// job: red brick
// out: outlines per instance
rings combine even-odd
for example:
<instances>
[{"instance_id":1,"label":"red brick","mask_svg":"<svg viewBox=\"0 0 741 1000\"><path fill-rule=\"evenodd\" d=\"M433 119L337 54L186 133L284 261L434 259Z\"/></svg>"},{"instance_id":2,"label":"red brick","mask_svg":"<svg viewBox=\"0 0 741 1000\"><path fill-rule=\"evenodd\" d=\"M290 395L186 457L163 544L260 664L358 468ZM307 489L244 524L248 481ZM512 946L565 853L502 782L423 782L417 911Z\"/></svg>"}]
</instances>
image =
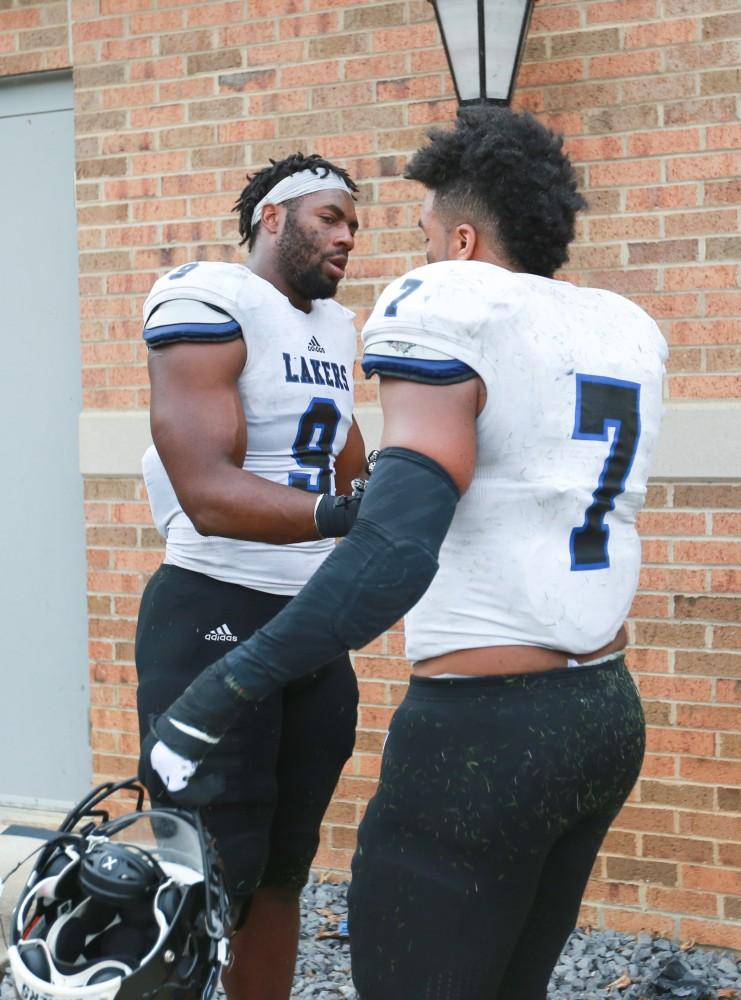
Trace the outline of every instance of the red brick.
<instances>
[{"instance_id":1,"label":"red brick","mask_svg":"<svg viewBox=\"0 0 741 1000\"><path fill-rule=\"evenodd\" d=\"M713 918L719 915L718 895L711 893L702 893L676 889L668 889L649 886L647 890L646 900L649 907L655 910L668 912L673 914L684 913Z\"/></svg>"},{"instance_id":2,"label":"red brick","mask_svg":"<svg viewBox=\"0 0 741 1000\"><path fill-rule=\"evenodd\" d=\"M410 53L408 57L409 63L409 68L412 73L423 73L432 72L437 70L445 72L446 90L451 93L453 89L452 82L449 76L447 63L444 51L441 46L425 51L415 51Z\"/></svg>"},{"instance_id":3,"label":"red brick","mask_svg":"<svg viewBox=\"0 0 741 1000\"><path fill-rule=\"evenodd\" d=\"M654 727L649 727L647 735L647 750L653 753L691 754L697 756L712 757L715 749L715 739L713 734L700 732L688 731L679 732L672 729L661 729Z\"/></svg>"},{"instance_id":4,"label":"red brick","mask_svg":"<svg viewBox=\"0 0 741 1000\"><path fill-rule=\"evenodd\" d=\"M680 760L680 776L687 780L710 784L741 784L741 762L734 762L718 760L708 760L700 758L692 758Z\"/></svg>"},{"instance_id":5,"label":"red brick","mask_svg":"<svg viewBox=\"0 0 741 1000\"><path fill-rule=\"evenodd\" d=\"M741 927L738 923L728 924L685 918L681 918L680 923L680 934L683 939L694 941L699 944L712 944L719 947L741 950Z\"/></svg>"},{"instance_id":6,"label":"red brick","mask_svg":"<svg viewBox=\"0 0 741 1000\"><path fill-rule=\"evenodd\" d=\"M676 938L676 917L644 912L623 911L609 908L605 908L603 918L607 927L627 934L636 935L644 932L661 937Z\"/></svg>"},{"instance_id":7,"label":"red brick","mask_svg":"<svg viewBox=\"0 0 741 1000\"><path fill-rule=\"evenodd\" d=\"M704 891L725 892L733 892L741 894L741 873L727 872L721 869L688 865L682 869L682 882L685 888Z\"/></svg>"},{"instance_id":8,"label":"red brick","mask_svg":"<svg viewBox=\"0 0 741 1000\"><path fill-rule=\"evenodd\" d=\"M137 15L129 19L129 29L132 34L155 34L166 33L177 31L185 26L184 11L179 8Z\"/></svg>"},{"instance_id":9,"label":"red brick","mask_svg":"<svg viewBox=\"0 0 741 1000\"><path fill-rule=\"evenodd\" d=\"M95 729L114 730L133 732L138 731L138 722L136 712L123 710L91 708L90 714L91 724Z\"/></svg>"},{"instance_id":10,"label":"red brick","mask_svg":"<svg viewBox=\"0 0 741 1000\"><path fill-rule=\"evenodd\" d=\"M322 13L299 17L282 17L279 22L280 38L294 38L312 36L319 36L337 32L340 27L339 15L335 12L322 12Z\"/></svg>"},{"instance_id":11,"label":"red brick","mask_svg":"<svg viewBox=\"0 0 741 1000\"><path fill-rule=\"evenodd\" d=\"M646 160L632 160L616 163L594 164L589 166L589 176L590 186L602 186L658 183L661 178L661 166L658 161Z\"/></svg>"},{"instance_id":12,"label":"red brick","mask_svg":"<svg viewBox=\"0 0 741 1000\"><path fill-rule=\"evenodd\" d=\"M628 22L632 20L658 20L658 10L656 0L604 0L604 2L590 2L587 7L587 24L604 23L617 23Z\"/></svg>"},{"instance_id":13,"label":"red brick","mask_svg":"<svg viewBox=\"0 0 741 1000\"><path fill-rule=\"evenodd\" d=\"M379 52L408 51L419 48L438 47L440 37L436 23L429 23L419 25L385 29L373 32L371 38L373 52Z\"/></svg>"},{"instance_id":14,"label":"red brick","mask_svg":"<svg viewBox=\"0 0 741 1000\"><path fill-rule=\"evenodd\" d=\"M244 6L241 0L232 0L232 2L212 3L190 8L186 13L187 27L196 27L204 25L222 25L226 23L243 20L244 16Z\"/></svg>"},{"instance_id":15,"label":"red brick","mask_svg":"<svg viewBox=\"0 0 741 1000\"><path fill-rule=\"evenodd\" d=\"M712 265L681 268L667 268L665 272L665 287L669 290L682 290L694 288L710 289L723 288L734 288L737 282L735 265Z\"/></svg>"},{"instance_id":16,"label":"red brick","mask_svg":"<svg viewBox=\"0 0 741 1000\"><path fill-rule=\"evenodd\" d=\"M734 66L738 62L739 50L739 43L737 39L691 44L683 44L666 48L664 53L666 70L670 72L692 72L710 67Z\"/></svg>"},{"instance_id":17,"label":"red brick","mask_svg":"<svg viewBox=\"0 0 741 1000\"><path fill-rule=\"evenodd\" d=\"M685 184L683 185L667 185L659 187L648 187L629 190L626 196L626 210L631 211L688 208L695 207L699 204L700 188L698 184Z\"/></svg>"},{"instance_id":18,"label":"red brick","mask_svg":"<svg viewBox=\"0 0 741 1000\"><path fill-rule=\"evenodd\" d=\"M712 863L714 850L712 841L670 836L644 835L642 843L642 849L644 857L698 863Z\"/></svg>"},{"instance_id":19,"label":"red brick","mask_svg":"<svg viewBox=\"0 0 741 1000\"><path fill-rule=\"evenodd\" d=\"M712 688L710 679L669 676L651 676L643 674L639 679L639 689L644 699L663 699L669 702L709 702L712 696Z\"/></svg>"},{"instance_id":20,"label":"red brick","mask_svg":"<svg viewBox=\"0 0 741 1000\"><path fill-rule=\"evenodd\" d=\"M741 818L737 816L722 816L717 811L711 814L705 813L680 813L680 832L690 836L695 835L716 840L722 839L733 840L741 843Z\"/></svg>"},{"instance_id":21,"label":"red brick","mask_svg":"<svg viewBox=\"0 0 741 1000\"><path fill-rule=\"evenodd\" d=\"M652 50L614 55L603 55L591 57L588 61L588 75L590 79L620 77L634 77L659 72L663 66L660 52Z\"/></svg>"},{"instance_id":22,"label":"red brick","mask_svg":"<svg viewBox=\"0 0 741 1000\"><path fill-rule=\"evenodd\" d=\"M628 137L628 155L632 157L651 156L669 153L675 153L695 151L702 148L702 137L699 129L685 129L681 130L660 130L654 133L640 133Z\"/></svg>"},{"instance_id":23,"label":"red brick","mask_svg":"<svg viewBox=\"0 0 741 1000\"><path fill-rule=\"evenodd\" d=\"M666 104L670 102L693 97L696 92L696 85L692 77L685 74L665 74L661 76L650 76L646 75L624 80L621 84L622 99L629 103L644 103L652 99ZM667 118L665 124L671 124ZM681 121L672 123L681 125Z\"/></svg>"},{"instance_id":24,"label":"red brick","mask_svg":"<svg viewBox=\"0 0 741 1000\"><path fill-rule=\"evenodd\" d=\"M584 65L582 59L566 59L562 60L550 60L536 63L524 64L519 71L518 82L519 87L529 87L543 85L574 83L583 79L585 75Z\"/></svg>"},{"instance_id":25,"label":"red brick","mask_svg":"<svg viewBox=\"0 0 741 1000\"><path fill-rule=\"evenodd\" d=\"M703 320L699 319L691 321L678 321L670 325L670 342L674 344L737 344L741 338L741 320Z\"/></svg>"},{"instance_id":26,"label":"red brick","mask_svg":"<svg viewBox=\"0 0 741 1000\"><path fill-rule=\"evenodd\" d=\"M72 22L72 35L75 43L92 40L118 38L122 38L125 33L125 21L120 18L97 18L91 21L81 22Z\"/></svg>"},{"instance_id":27,"label":"red brick","mask_svg":"<svg viewBox=\"0 0 741 1000\"><path fill-rule=\"evenodd\" d=\"M531 19L529 33L533 35L572 30L581 26L580 11L575 7L546 7L541 4L534 7Z\"/></svg>"},{"instance_id":28,"label":"red brick","mask_svg":"<svg viewBox=\"0 0 741 1000\"><path fill-rule=\"evenodd\" d=\"M384 708L376 706L365 706L361 704L359 709L358 724L359 728L387 730L393 713L392 708Z\"/></svg>"},{"instance_id":29,"label":"red brick","mask_svg":"<svg viewBox=\"0 0 741 1000\"><path fill-rule=\"evenodd\" d=\"M692 157L677 157L668 161L666 167L668 181L683 181L695 179L718 178L735 178L738 174L741 160L737 154L731 153L707 153Z\"/></svg>"},{"instance_id":30,"label":"red brick","mask_svg":"<svg viewBox=\"0 0 741 1000\"><path fill-rule=\"evenodd\" d=\"M741 708L734 708L703 705L692 705L682 704L677 706L677 725L695 728L705 728L715 731L736 732L741 724Z\"/></svg>"},{"instance_id":31,"label":"red brick","mask_svg":"<svg viewBox=\"0 0 741 1000\"><path fill-rule=\"evenodd\" d=\"M653 755L647 754L644 760L642 771L642 775L647 778L662 779L670 780L676 777L676 761L674 757L663 755Z\"/></svg>"},{"instance_id":32,"label":"red brick","mask_svg":"<svg viewBox=\"0 0 741 1000\"><path fill-rule=\"evenodd\" d=\"M686 100L667 105L664 110L664 117L666 126L695 123L705 125L711 122L726 122L733 119L735 112L735 101L729 97L715 97ZM685 79L692 81L691 77L685 77Z\"/></svg>"},{"instance_id":33,"label":"red brick","mask_svg":"<svg viewBox=\"0 0 741 1000\"><path fill-rule=\"evenodd\" d=\"M635 48L664 47L668 45L692 42L698 38L698 21L691 19L681 20L658 20L648 24L627 27L624 32L624 43L626 48L631 49Z\"/></svg>"},{"instance_id":34,"label":"red brick","mask_svg":"<svg viewBox=\"0 0 741 1000\"><path fill-rule=\"evenodd\" d=\"M41 25L41 10L38 6L36 9L14 10L6 10L0 11L0 31L7 32L22 29L28 29L37 27Z\"/></svg>"},{"instance_id":35,"label":"red brick","mask_svg":"<svg viewBox=\"0 0 741 1000\"><path fill-rule=\"evenodd\" d=\"M103 106L108 109L117 108L129 108L145 106L151 106L157 99L157 89L155 83L145 83L122 87L107 87L103 94Z\"/></svg>"}]
</instances>

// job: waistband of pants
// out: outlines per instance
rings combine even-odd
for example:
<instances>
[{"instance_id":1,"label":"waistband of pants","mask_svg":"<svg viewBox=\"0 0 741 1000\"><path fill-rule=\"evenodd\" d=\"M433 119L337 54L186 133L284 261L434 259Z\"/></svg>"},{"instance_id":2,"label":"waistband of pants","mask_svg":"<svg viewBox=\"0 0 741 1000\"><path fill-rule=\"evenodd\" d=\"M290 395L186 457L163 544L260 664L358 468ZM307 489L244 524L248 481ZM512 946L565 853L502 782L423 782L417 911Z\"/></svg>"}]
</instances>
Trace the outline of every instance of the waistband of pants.
<instances>
[{"instance_id":1,"label":"waistband of pants","mask_svg":"<svg viewBox=\"0 0 741 1000\"><path fill-rule=\"evenodd\" d=\"M509 687L521 690L531 690L545 685L556 684L589 683L590 679L597 679L605 673L625 669L625 651L621 650L606 657L586 663L580 664L576 667L570 666L552 668L541 671L481 676L475 675L450 678L434 677L423 677L412 674L409 684L409 693L413 696L419 695L425 697L438 695L444 698L452 696L468 697L490 691Z\"/></svg>"}]
</instances>

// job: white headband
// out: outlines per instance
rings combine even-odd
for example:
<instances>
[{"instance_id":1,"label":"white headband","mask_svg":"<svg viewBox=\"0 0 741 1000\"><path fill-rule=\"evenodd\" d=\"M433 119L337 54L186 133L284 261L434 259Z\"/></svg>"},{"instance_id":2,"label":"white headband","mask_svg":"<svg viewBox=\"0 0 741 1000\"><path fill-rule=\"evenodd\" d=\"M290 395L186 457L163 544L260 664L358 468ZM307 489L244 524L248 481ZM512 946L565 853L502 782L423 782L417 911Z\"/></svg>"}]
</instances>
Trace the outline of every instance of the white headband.
<instances>
[{"instance_id":1,"label":"white headband","mask_svg":"<svg viewBox=\"0 0 741 1000\"><path fill-rule=\"evenodd\" d=\"M278 182L257 204L252 215L251 226L252 231L261 219L263 206L267 203L274 204L279 204L288 200L321 190L342 190L352 195L352 190L339 175L331 171L325 176L321 176L309 169L305 169L292 174Z\"/></svg>"}]
</instances>

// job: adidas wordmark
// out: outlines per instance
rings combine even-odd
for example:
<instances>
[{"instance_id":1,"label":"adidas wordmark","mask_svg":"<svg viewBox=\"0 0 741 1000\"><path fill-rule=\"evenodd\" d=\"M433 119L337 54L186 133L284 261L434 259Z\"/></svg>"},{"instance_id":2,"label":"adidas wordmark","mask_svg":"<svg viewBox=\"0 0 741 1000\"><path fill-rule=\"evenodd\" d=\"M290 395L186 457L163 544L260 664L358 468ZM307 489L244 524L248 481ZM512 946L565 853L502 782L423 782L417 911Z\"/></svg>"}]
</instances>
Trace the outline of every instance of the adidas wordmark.
<instances>
[{"instance_id":1,"label":"adidas wordmark","mask_svg":"<svg viewBox=\"0 0 741 1000\"><path fill-rule=\"evenodd\" d=\"M205 634L205 639L211 641L216 641L237 642L238 638L232 633L227 625L225 624Z\"/></svg>"}]
</instances>

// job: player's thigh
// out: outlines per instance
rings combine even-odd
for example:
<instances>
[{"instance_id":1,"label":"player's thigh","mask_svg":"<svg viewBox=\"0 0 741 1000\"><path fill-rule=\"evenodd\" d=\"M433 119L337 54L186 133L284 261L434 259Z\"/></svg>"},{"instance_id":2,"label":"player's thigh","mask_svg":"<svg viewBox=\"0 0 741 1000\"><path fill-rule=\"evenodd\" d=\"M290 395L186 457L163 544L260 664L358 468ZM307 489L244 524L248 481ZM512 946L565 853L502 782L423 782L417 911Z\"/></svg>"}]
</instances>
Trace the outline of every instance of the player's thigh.
<instances>
[{"instance_id":1,"label":"player's thigh","mask_svg":"<svg viewBox=\"0 0 741 1000\"><path fill-rule=\"evenodd\" d=\"M555 686L550 705L541 699L539 718L542 728L556 732L552 756L558 771L550 774L546 783L550 794L558 785L561 789L555 799L549 794L549 812L562 826L562 831L552 844L544 862L538 888L497 995L500 1000L518 1000L523 994L536 1000L545 1000L549 978L564 945L576 922L581 899L601 843L638 777L644 752L644 730L643 715L638 694L623 661L600 668L579 668L571 675L572 697L566 702ZM568 731L557 733L561 720Z\"/></svg>"},{"instance_id":2,"label":"player's thigh","mask_svg":"<svg viewBox=\"0 0 741 1000\"><path fill-rule=\"evenodd\" d=\"M474 724L475 704L419 701L412 690L394 715L385 749L379 785L359 829L349 897L350 938L354 981L361 1000L406 1000L411 996L433 996L453 1000L479 1000L490 995L489 985L505 969L538 880L539 859L536 854L515 882L507 853L492 846L495 826L501 834L509 819L506 811L498 820L490 804L495 797L483 764L491 756L490 727Z\"/></svg>"},{"instance_id":3,"label":"player's thigh","mask_svg":"<svg viewBox=\"0 0 741 1000\"><path fill-rule=\"evenodd\" d=\"M149 581L142 596L136 631L135 655L138 680L138 700L141 722L146 724L147 716L165 710L204 669L265 624L284 607L289 599L255 591L174 566L166 564L161 566Z\"/></svg>"},{"instance_id":4,"label":"player's thigh","mask_svg":"<svg viewBox=\"0 0 741 1000\"><path fill-rule=\"evenodd\" d=\"M314 674L287 687L283 694L282 730L277 768L278 797L271 834L270 859L261 884L298 888L304 884L318 846L320 826L343 768L353 751L357 718L358 691L356 678L347 654L343 654Z\"/></svg>"},{"instance_id":5,"label":"player's thigh","mask_svg":"<svg viewBox=\"0 0 741 1000\"><path fill-rule=\"evenodd\" d=\"M145 732L150 717L166 709L196 675L237 643L247 638L277 613L288 600L219 581L166 564L154 575L143 595L137 630L136 659L139 678L138 703L141 730ZM215 841L232 895L250 893L258 883L269 853L269 834L278 794L276 775L282 723L282 697L278 693L258 703L249 703L200 767L216 769L225 779L225 788L203 813L204 821Z\"/></svg>"}]
</instances>

